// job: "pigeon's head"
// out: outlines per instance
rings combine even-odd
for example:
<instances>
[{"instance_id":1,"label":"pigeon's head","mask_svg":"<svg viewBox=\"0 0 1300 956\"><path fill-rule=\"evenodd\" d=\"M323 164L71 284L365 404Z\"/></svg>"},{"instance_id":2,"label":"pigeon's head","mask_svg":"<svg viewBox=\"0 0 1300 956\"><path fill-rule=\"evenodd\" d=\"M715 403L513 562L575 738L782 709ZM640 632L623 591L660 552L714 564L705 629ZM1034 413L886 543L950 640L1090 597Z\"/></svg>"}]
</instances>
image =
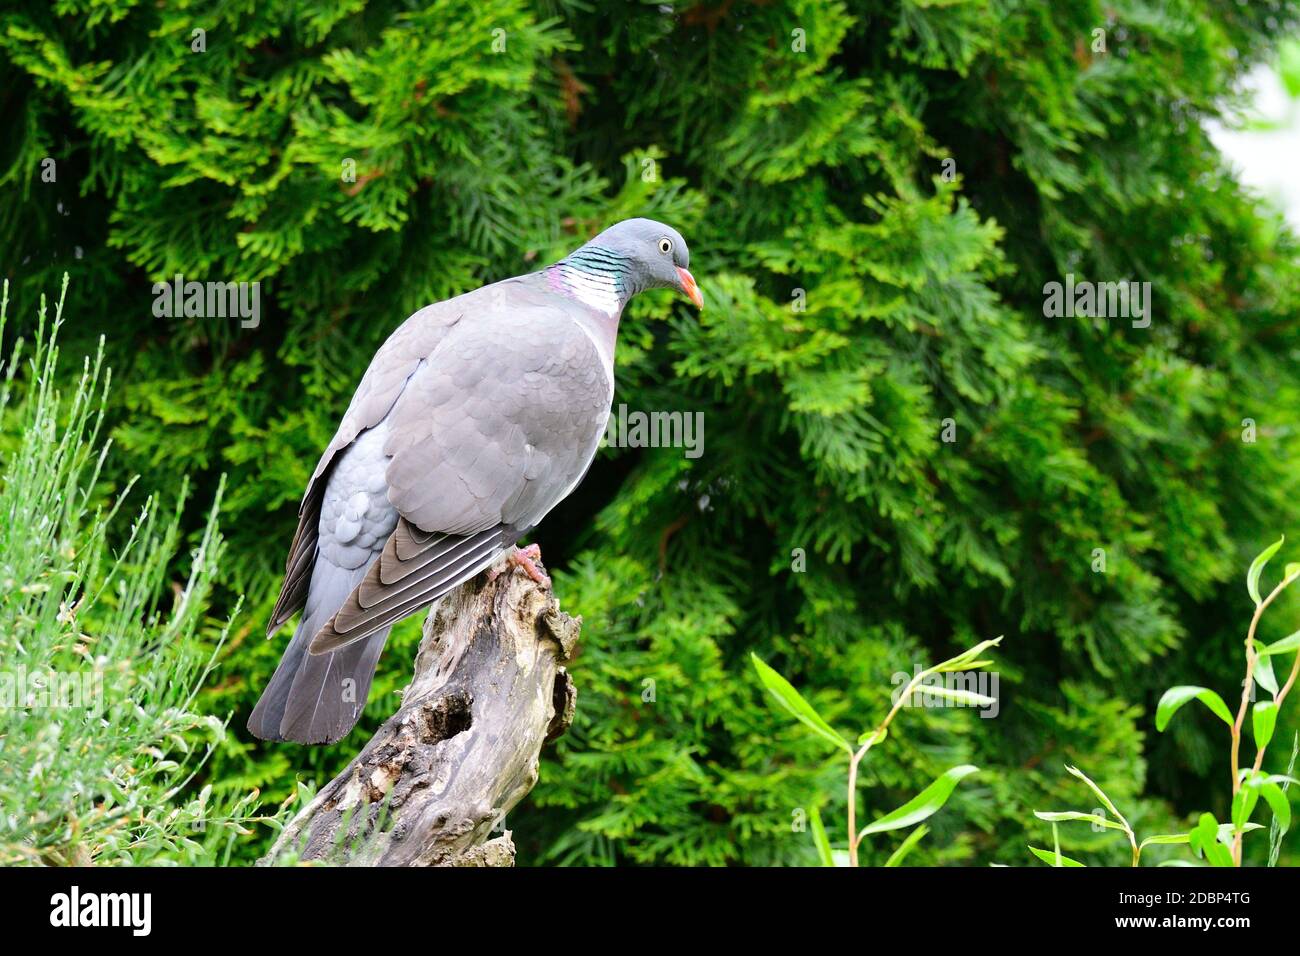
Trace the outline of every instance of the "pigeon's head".
<instances>
[{"instance_id":1,"label":"pigeon's head","mask_svg":"<svg viewBox=\"0 0 1300 956\"><path fill-rule=\"evenodd\" d=\"M607 229L590 241L584 249L607 250L623 260L629 272L633 289L669 288L682 292L699 308L703 308L703 297L689 269L689 250L683 237L672 227L650 219L636 218L622 221Z\"/></svg>"}]
</instances>

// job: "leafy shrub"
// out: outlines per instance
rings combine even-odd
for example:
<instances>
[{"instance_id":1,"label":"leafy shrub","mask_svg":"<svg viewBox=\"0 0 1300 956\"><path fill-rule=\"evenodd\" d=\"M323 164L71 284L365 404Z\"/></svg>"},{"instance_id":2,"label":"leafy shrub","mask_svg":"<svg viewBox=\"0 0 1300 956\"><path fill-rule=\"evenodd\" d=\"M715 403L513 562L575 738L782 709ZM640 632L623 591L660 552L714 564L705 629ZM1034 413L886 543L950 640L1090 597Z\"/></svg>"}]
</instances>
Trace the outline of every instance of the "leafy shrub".
<instances>
[{"instance_id":1,"label":"leafy shrub","mask_svg":"<svg viewBox=\"0 0 1300 956\"><path fill-rule=\"evenodd\" d=\"M890 725L903 707L913 705L916 695L925 694L943 704L984 707L998 703L995 698L963 687L945 685L939 675L976 672L992 662L979 659L983 652L1000 644L1001 637L980 644L940 664L918 670L894 695L893 705L879 724L862 732L853 744L827 723L817 712L785 679L756 655L750 655L760 679L780 706L848 757L846 841L843 850L836 850L829 839L816 804L811 808L810 821L819 860L825 866L839 865L858 866L860 844L869 836L918 825L886 859L885 867L899 866L929 830L922 822L943 807L959 781L979 770L969 764L949 768L923 791L892 812L884 814L859 830L857 826L857 784L860 764L872 748L886 739Z\"/></svg>"},{"instance_id":2,"label":"leafy shrub","mask_svg":"<svg viewBox=\"0 0 1300 956\"><path fill-rule=\"evenodd\" d=\"M191 786L205 759L226 733L224 723L197 708L196 698L228 629L207 618L207 602L223 549L214 505L188 558L188 572L177 576L183 549L180 508L161 513L152 497L137 506L122 544L110 548L110 532L126 523L130 486L101 506L98 483L109 445L99 441L109 380L99 354L86 360L68 395L58 388L58 338L63 308L62 294L52 323L46 324L44 300L25 376L19 377L24 343L13 345L0 388L0 433L7 439L0 460L0 830L0 863L88 864L211 863L228 859L235 838L250 832L257 793L214 801L211 788ZM8 284L0 301L0 338L5 330Z\"/></svg>"}]
</instances>

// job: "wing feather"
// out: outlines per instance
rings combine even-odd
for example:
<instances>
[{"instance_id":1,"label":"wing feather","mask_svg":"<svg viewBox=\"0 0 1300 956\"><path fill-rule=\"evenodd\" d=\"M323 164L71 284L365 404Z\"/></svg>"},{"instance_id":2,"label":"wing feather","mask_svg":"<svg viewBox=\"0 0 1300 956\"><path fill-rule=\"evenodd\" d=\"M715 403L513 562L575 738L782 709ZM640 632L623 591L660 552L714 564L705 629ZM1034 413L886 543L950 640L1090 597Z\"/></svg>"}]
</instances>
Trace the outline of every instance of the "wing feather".
<instances>
[{"instance_id":1,"label":"wing feather","mask_svg":"<svg viewBox=\"0 0 1300 956\"><path fill-rule=\"evenodd\" d=\"M457 325L410 381L389 416L385 451L391 458L386 472L390 501L409 522L422 529L465 536L503 524L533 524L572 488L594 455L607 420L612 392L612 377L595 342L575 318L550 299L531 301L517 294L509 301Z\"/></svg>"},{"instance_id":2,"label":"wing feather","mask_svg":"<svg viewBox=\"0 0 1300 956\"><path fill-rule=\"evenodd\" d=\"M267 637L271 635L299 610L303 608L306 602L318 544L318 524L320 505L324 490L324 482L314 489L309 489L301 507L298 526L286 562L285 578L267 627Z\"/></svg>"},{"instance_id":3,"label":"wing feather","mask_svg":"<svg viewBox=\"0 0 1300 956\"><path fill-rule=\"evenodd\" d=\"M519 529L502 525L470 535L429 535L402 519L386 543L384 550L330 621L315 636L310 646L311 653L317 655L338 650L366 637L445 595L488 565L523 534ZM427 535L427 542L404 559L398 553L398 539L413 542L417 535Z\"/></svg>"},{"instance_id":4,"label":"wing feather","mask_svg":"<svg viewBox=\"0 0 1300 956\"><path fill-rule=\"evenodd\" d=\"M354 395L335 435L321 456L304 492L299 511L299 521L286 563L286 574L268 625L268 637L305 605L317 552L320 511L329 472L340 453L354 442L362 432L377 425L388 416L410 379L464 314L464 302L455 299L427 306L411 315L385 342L375 354Z\"/></svg>"}]
</instances>

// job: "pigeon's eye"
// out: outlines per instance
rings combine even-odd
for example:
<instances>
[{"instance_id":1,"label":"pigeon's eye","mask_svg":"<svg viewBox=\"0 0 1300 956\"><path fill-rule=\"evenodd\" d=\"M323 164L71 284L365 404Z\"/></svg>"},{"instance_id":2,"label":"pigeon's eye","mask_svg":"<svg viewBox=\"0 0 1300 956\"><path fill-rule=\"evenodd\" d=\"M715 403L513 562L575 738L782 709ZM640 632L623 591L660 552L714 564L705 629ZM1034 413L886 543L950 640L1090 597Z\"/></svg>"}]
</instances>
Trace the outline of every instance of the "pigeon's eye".
<instances>
[{"instance_id":1,"label":"pigeon's eye","mask_svg":"<svg viewBox=\"0 0 1300 956\"><path fill-rule=\"evenodd\" d=\"M673 244L671 239L667 237L661 237L658 242L658 247L660 252L665 255L671 254L673 249Z\"/></svg>"}]
</instances>

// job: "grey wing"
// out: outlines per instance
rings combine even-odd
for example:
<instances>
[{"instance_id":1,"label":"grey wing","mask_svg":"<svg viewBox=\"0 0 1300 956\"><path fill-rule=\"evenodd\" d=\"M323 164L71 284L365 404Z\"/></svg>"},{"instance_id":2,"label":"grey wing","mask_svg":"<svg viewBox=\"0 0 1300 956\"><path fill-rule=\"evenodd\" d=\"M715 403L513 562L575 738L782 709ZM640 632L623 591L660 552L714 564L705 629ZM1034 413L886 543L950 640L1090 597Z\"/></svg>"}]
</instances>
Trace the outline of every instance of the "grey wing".
<instances>
[{"instance_id":1,"label":"grey wing","mask_svg":"<svg viewBox=\"0 0 1300 956\"><path fill-rule=\"evenodd\" d=\"M341 451L321 481L320 519L317 525L310 583L305 597L302 619L248 721L249 730L262 739L315 743L337 741L356 724L366 700L376 664L388 632L381 631L336 655L314 656L307 654L310 641L329 620L361 581L396 526L399 517L387 500L384 473L388 461L382 452L386 427L382 422Z\"/></svg>"},{"instance_id":2,"label":"grey wing","mask_svg":"<svg viewBox=\"0 0 1300 956\"><path fill-rule=\"evenodd\" d=\"M362 582L311 645L312 654L338 650L433 602L486 566L527 531L576 486L594 456L608 417L613 387L612 372L590 338L570 316L553 308L535 307L491 314L459 324L409 383L387 419L388 497L402 518Z\"/></svg>"},{"instance_id":3,"label":"grey wing","mask_svg":"<svg viewBox=\"0 0 1300 956\"><path fill-rule=\"evenodd\" d=\"M396 532L390 537L382 553L331 620L317 633L309 648L313 657L351 648L359 641L386 630L391 625L439 599L487 567L522 535L522 531L505 524L469 535L426 535L401 518Z\"/></svg>"},{"instance_id":4,"label":"grey wing","mask_svg":"<svg viewBox=\"0 0 1300 956\"><path fill-rule=\"evenodd\" d=\"M305 604L320 543L318 525L326 487L326 477L341 451L350 446L362 432L377 425L388 415L409 379L447 333L465 313L465 296L427 306L410 316L377 351L355 393L334 437L323 453L307 485L300 507L298 525L286 564L285 578L267 628L268 637Z\"/></svg>"}]
</instances>

